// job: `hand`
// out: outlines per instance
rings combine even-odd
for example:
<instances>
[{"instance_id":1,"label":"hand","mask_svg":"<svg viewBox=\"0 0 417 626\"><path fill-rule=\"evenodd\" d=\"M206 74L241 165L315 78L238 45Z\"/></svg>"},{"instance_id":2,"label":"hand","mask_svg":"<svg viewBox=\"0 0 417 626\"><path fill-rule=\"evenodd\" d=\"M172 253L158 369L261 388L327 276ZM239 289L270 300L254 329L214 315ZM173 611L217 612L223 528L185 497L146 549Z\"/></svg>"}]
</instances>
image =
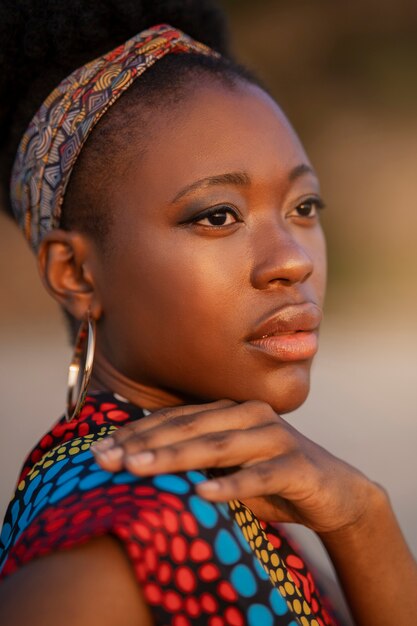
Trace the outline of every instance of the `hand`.
<instances>
[{"instance_id":1,"label":"hand","mask_svg":"<svg viewBox=\"0 0 417 626\"><path fill-rule=\"evenodd\" d=\"M302 523L318 533L328 533L350 527L359 522L366 513L371 501L371 495L380 489L354 468L334 456L301 434L283 419L266 403L259 401L249 401L238 404L228 399L206 404L165 408L121 428L109 437L94 445L92 449L100 466L109 471L118 471L125 468L135 475L142 476L199 469L210 469L214 473L229 469L229 473L196 485L196 489L202 497L212 501L224 501L238 499L248 505L257 516L266 521Z\"/></svg>"}]
</instances>

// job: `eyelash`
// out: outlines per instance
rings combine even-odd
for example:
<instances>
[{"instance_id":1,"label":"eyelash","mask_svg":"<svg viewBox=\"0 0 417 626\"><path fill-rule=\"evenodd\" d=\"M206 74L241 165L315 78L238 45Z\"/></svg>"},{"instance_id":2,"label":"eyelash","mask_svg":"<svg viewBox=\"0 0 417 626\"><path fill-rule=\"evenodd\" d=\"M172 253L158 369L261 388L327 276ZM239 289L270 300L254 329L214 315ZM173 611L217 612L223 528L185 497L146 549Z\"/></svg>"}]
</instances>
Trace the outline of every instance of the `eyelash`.
<instances>
[{"instance_id":1,"label":"eyelash","mask_svg":"<svg viewBox=\"0 0 417 626\"><path fill-rule=\"evenodd\" d=\"M188 223L196 224L215 215L223 215L227 214L232 215L235 219L235 223L241 222L239 215L233 208L227 205L218 205L218 206L210 208L191 219ZM325 209L325 203L319 197L313 196L307 198L296 206L288 215L291 216L292 211L297 211L302 207L309 206L311 208L315 206L317 210L313 216L299 214L295 216L301 219L313 220L317 217L318 211ZM214 228L223 228L233 224L211 224L209 225L205 224L204 226Z\"/></svg>"}]
</instances>

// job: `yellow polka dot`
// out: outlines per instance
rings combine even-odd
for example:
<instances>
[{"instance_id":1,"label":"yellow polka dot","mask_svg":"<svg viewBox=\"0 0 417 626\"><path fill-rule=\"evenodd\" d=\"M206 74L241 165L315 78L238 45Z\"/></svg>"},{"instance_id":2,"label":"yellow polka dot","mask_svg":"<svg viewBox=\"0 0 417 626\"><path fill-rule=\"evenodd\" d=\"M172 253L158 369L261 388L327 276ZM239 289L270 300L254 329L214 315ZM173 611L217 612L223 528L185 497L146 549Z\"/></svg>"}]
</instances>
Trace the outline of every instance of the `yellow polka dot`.
<instances>
[{"instance_id":1,"label":"yellow polka dot","mask_svg":"<svg viewBox=\"0 0 417 626\"><path fill-rule=\"evenodd\" d=\"M287 581L286 583L285 581L285 587L286 591L289 595L293 595L294 593L294 585L291 583Z\"/></svg>"},{"instance_id":2,"label":"yellow polka dot","mask_svg":"<svg viewBox=\"0 0 417 626\"><path fill-rule=\"evenodd\" d=\"M248 532L245 526L244 528L243 526L242 531L243 535L246 541L249 541Z\"/></svg>"},{"instance_id":3,"label":"yellow polka dot","mask_svg":"<svg viewBox=\"0 0 417 626\"><path fill-rule=\"evenodd\" d=\"M34 470L36 471L32 471L29 476L30 480L32 480L39 474L39 470Z\"/></svg>"},{"instance_id":4,"label":"yellow polka dot","mask_svg":"<svg viewBox=\"0 0 417 626\"><path fill-rule=\"evenodd\" d=\"M310 622L311 626L319 626L319 622L318 624L317 620L314 619Z\"/></svg>"},{"instance_id":5,"label":"yellow polka dot","mask_svg":"<svg viewBox=\"0 0 417 626\"><path fill-rule=\"evenodd\" d=\"M59 454L61 455L57 456L56 461L60 461L66 458L66 455L64 454Z\"/></svg>"},{"instance_id":6,"label":"yellow polka dot","mask_svg":"<svg viewBox=\"0 0 417 626\"><path fill-rule=\"evenodd\" d=\"M81 439L76 439L71 442L71 446L79 446L81 443L82 442Z\"/></svg>"},{"instance_id":7,"label":"yellow polka dot","mask_svg":"<svg viewBox=\"0 0 417 626\"><path fill-rule=\"evenodd\" d=\"M299 614L302 612L302 607L301 602L297 599L296 598L293 602L293 608L296 613Z\"/></svg>"},{"instance_id":8,"label":"yellow polka dot","mask_svg":"<svg viewBox=\"0 0 417 626\"><path fill-rule=\"evenodd\" d=\"M249 544L252 550L254 551L255 549L255 544L253 540L249 540Z\"/></svg>"},{"instance_id":9,"label":"yellow polka dot","mask_svg":"<svg viewBox=\"0 0 417 626\"><path fill-rule=\"evenodd\" d=\"M311 610L307 602L304 599L303 606L303 610L306 615L310 615L311 611Z\"/></svg>"},{"instance_id":10,"label":"yellow polka dot","mask_svg":"<svg viewBox=\"0 0 417 626\"><path fill-rule=\"evenodd\" d=\"M48 460L44 462L43 467L44 468L50 467L50 466L54 464L54 461L52 460Z\"/></svg>"},{"instance_id":11,"label":"yellow polka dot","mask_svg":"<svg viewBox=\"0 0 417 626\"><path fill-rule=\"evenodd\" d=\"M247 528L247 532L250 540L252 540L254 535L253 534L252 528L251 526L247 526L249 527L245 527Z\"/></svg>"},{"instance_id":12,"label":"yellow polka dot","mask_svg":"<svg viewBox=\"0 0 417 626\"><path fill-rule=\"evenodd\" d=\"M249 509L246 509L245 513L246 517L246 519L248 522L252 522L253 521L253 517Z\"/></svg>"},{"instance_id":13,"label":"yellow polka dot","mask_svg":"<svg viewBox=\"0 0 417 626\"><path fill-rule=\"evenodd\" d=\"M261 556L262 560L264 563L268 563L269 559L269 555L267 551L268 550L263 549L261 552Z\"/></svg>"},{"instance_id":14,"label":"yellow polka dot","mask_svg":"<svg viewBox=\"0 0 417 626\"><path fill-rule=\"evenodd\" d=\"M91 445L90 443L85 443L81 445L81 450L85 451L86 450L90 449Z\"/></svg>"},{"instance_id":15,"label":"yellow polka dot","mask_svg":"<svg viewBox=\"0 0 417 626\"><path fill-rule=\"evenodd\" d=\"M272 552L274 551L274 547L271 543L271 542L268 541L267 545L267 549Z\"/></svg>"},{"instance_id":16,"label":"yellow polka dot","mask_svg":"<svg viewBox=\"0 0 417 626\"><path fill-rule=\"evenodd\" d=\"M309 626L309 622L307 618L303 616L300 619L302 626ZM316 623L317 625L317 622Z\"/></svg>"},{"instance_id":17,"label":"yellow polka dot","mask_svg":"<svg viewBox=\"0 0 417 626\"><path fill-rule=\"evenodd\" d=\"M232 510L236 510L236 507L234 501L230 501L229 504L229 505Z\"/></svg>"},{"instance_id":18,"label":"yellow polka dot","mask_svg":"<svg viewBox=\"0 0 417 626\"><path fill-rule=\"evenodd\" d=\"M258 528L255 522L252 522L251 527L254 537L255 536L259 535L258 534Z\"/></svg>"},{"instance_id":19,"label":"yellow polka dot","mask_svg":"<svg viewBox=\"0 0 417 626\"><path fill-rule=\"evenodd\" d=\"M23 480L19 482L18 486L18 490L21 491L25 488L25 480Z\"/></svg>"},{"instance_id":20,"label":"yellow polka dot","mask_svg":"<svg viewBox=\"0 0 417 626\"><path fill-rule=\"evenodd\" d=\"M291 601L287 599L287 604L291 611L293 611L293 606Z\"/></svg>"},{"instance_id":21,"label":"yellow polka dot","mask_svg":"<svg viewBox=\"0 0 417 626\"><path fill-rule=\"evenodd\" d=\"M260 536L258 535L255 540L255 544L258 549L262 544L262 536Z\"/></svg>"},{"instance_id":22,"label":"yellow polka dot","mask_svg":"<svg viewBox=\"0 0 417 626\"><path fill-rule=\"evenodd\" d=\"M68 452L69 452L70 455L74 455L79 453L80 452L80 448L78 447L74 447L70 448Z\"/></svg>"},{"instance_id":23,"label":"yellow polka dot","mask_svg":"<svg viewBox=\"0 0 417 626\"><path fill-rule=\"evenodd\" d=\"M278 581L280 581L281 582L284 578L284 572L282 568L277 568L276 572Z\"/></svg>"},{"instance_id":24,"label":"yellow polka dot","mask_svg":"<svg viewBox=\"0 0 417 626\"><path fill-rule=\"evenodd\" d=\"M58 448L57 452L60 454L65 453L66 451L66 447L64 446L60 446L62 447Z\"/></svg>"},{"instance_id":25,"label":"yellow polka dot","mask_svg":"<svg viewBox=\"0 0 417 626\"><path fill-rule=\"evenodd\" d=\"M279 566L280 560L278 556L274 551L271 555L271 564L275 567Z\"/></svg>"},{"instance_id":26,"label":"yellow polka dot","mask_svg":"<svg viewBox=\"0 0 417 626\"><path fill-rule=\"evenodd\" d=\"M287 594L284 586L282 585L280 585L279 588L279 590L282 596L285 597L286 597Z\"/></svg>"},{"instance_id":27,"label":"yellow polka dot","mask_svg":"<svg viewBox=\"0 0 417 626\"><path fill-rule=\"evenodd\" d=\"M257 549L256 548L255 553L256 555L259 560L261 559L261 554L259 550Z\"/></svg>"},{"instance_id":28,"label":"yellow polka dot","mask_svg":"<svg viewBox=\"0 0 417 626\"><path fill-rule=\"evenodd\" d=\"M272 579L274 583L277 582L277 576L275 570L271 569L269 573L271 579Z\"/></svg>"}]
</instances>

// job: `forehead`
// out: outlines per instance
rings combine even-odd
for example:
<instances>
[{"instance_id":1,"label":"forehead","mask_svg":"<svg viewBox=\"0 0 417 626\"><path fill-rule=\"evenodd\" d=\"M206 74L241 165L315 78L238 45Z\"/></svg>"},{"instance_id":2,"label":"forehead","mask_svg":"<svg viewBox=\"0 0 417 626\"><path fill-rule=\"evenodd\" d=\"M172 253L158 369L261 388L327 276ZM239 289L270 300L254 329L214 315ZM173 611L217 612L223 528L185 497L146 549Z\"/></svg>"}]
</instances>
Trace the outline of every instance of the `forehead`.
<instances>
[{"instance_id":1,"label":"forehead","mask_svg":"<svg viewBox=\"0 0 417 626\"><path fill-rule=\"evenodd\" d=\"M154 193L156 184L172 197L179 188L203 177L217 175L223 172L246 171L254 180L278 182L288 178L288 174L293 168L309 161L297 136L284 114L275 101L259 87L239 82L235 87L214 82L187 90L180 102L162 108L151 119L147 131L147 148L143 156L132 169L132 185L140 185L140 192L144 200L147 192Z\"/></svg>"}]
</instances>

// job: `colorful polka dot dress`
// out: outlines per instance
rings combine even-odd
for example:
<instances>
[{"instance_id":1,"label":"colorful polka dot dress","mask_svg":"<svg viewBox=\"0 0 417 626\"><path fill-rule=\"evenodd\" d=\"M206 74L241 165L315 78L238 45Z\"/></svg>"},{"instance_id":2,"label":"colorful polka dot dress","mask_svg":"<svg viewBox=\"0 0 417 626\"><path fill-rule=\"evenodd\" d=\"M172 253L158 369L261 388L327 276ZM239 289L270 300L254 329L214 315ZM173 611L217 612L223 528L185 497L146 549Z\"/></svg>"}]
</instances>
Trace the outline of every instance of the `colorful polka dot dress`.
<instances>
[{"instance_id":1,"label":"colorful polka dot dress","mask_svg":"<svg viewBox=\"0 0 417 626\"><path fill-rule=\"evenodd\" d=\"M197 495L194 485L207 477L202 472L193 471L142 478L124 471L112 473L103 470L95 462L89 446L124 424L142 418L145 412L109 392L89 396L78 418L67 424L63 417L31 452L23 467L15 495L7 511L0 539L0 575L3 579L32 559L59 549L71 548L96 536L110 533L120 539L132 563L138 582L151 609L156 626L333 626L337 624L324 600L320 597L312 575L280 529L257 519L248 507L238 501L221 504L210 503Z\"/></svg>"}]
</instances>

